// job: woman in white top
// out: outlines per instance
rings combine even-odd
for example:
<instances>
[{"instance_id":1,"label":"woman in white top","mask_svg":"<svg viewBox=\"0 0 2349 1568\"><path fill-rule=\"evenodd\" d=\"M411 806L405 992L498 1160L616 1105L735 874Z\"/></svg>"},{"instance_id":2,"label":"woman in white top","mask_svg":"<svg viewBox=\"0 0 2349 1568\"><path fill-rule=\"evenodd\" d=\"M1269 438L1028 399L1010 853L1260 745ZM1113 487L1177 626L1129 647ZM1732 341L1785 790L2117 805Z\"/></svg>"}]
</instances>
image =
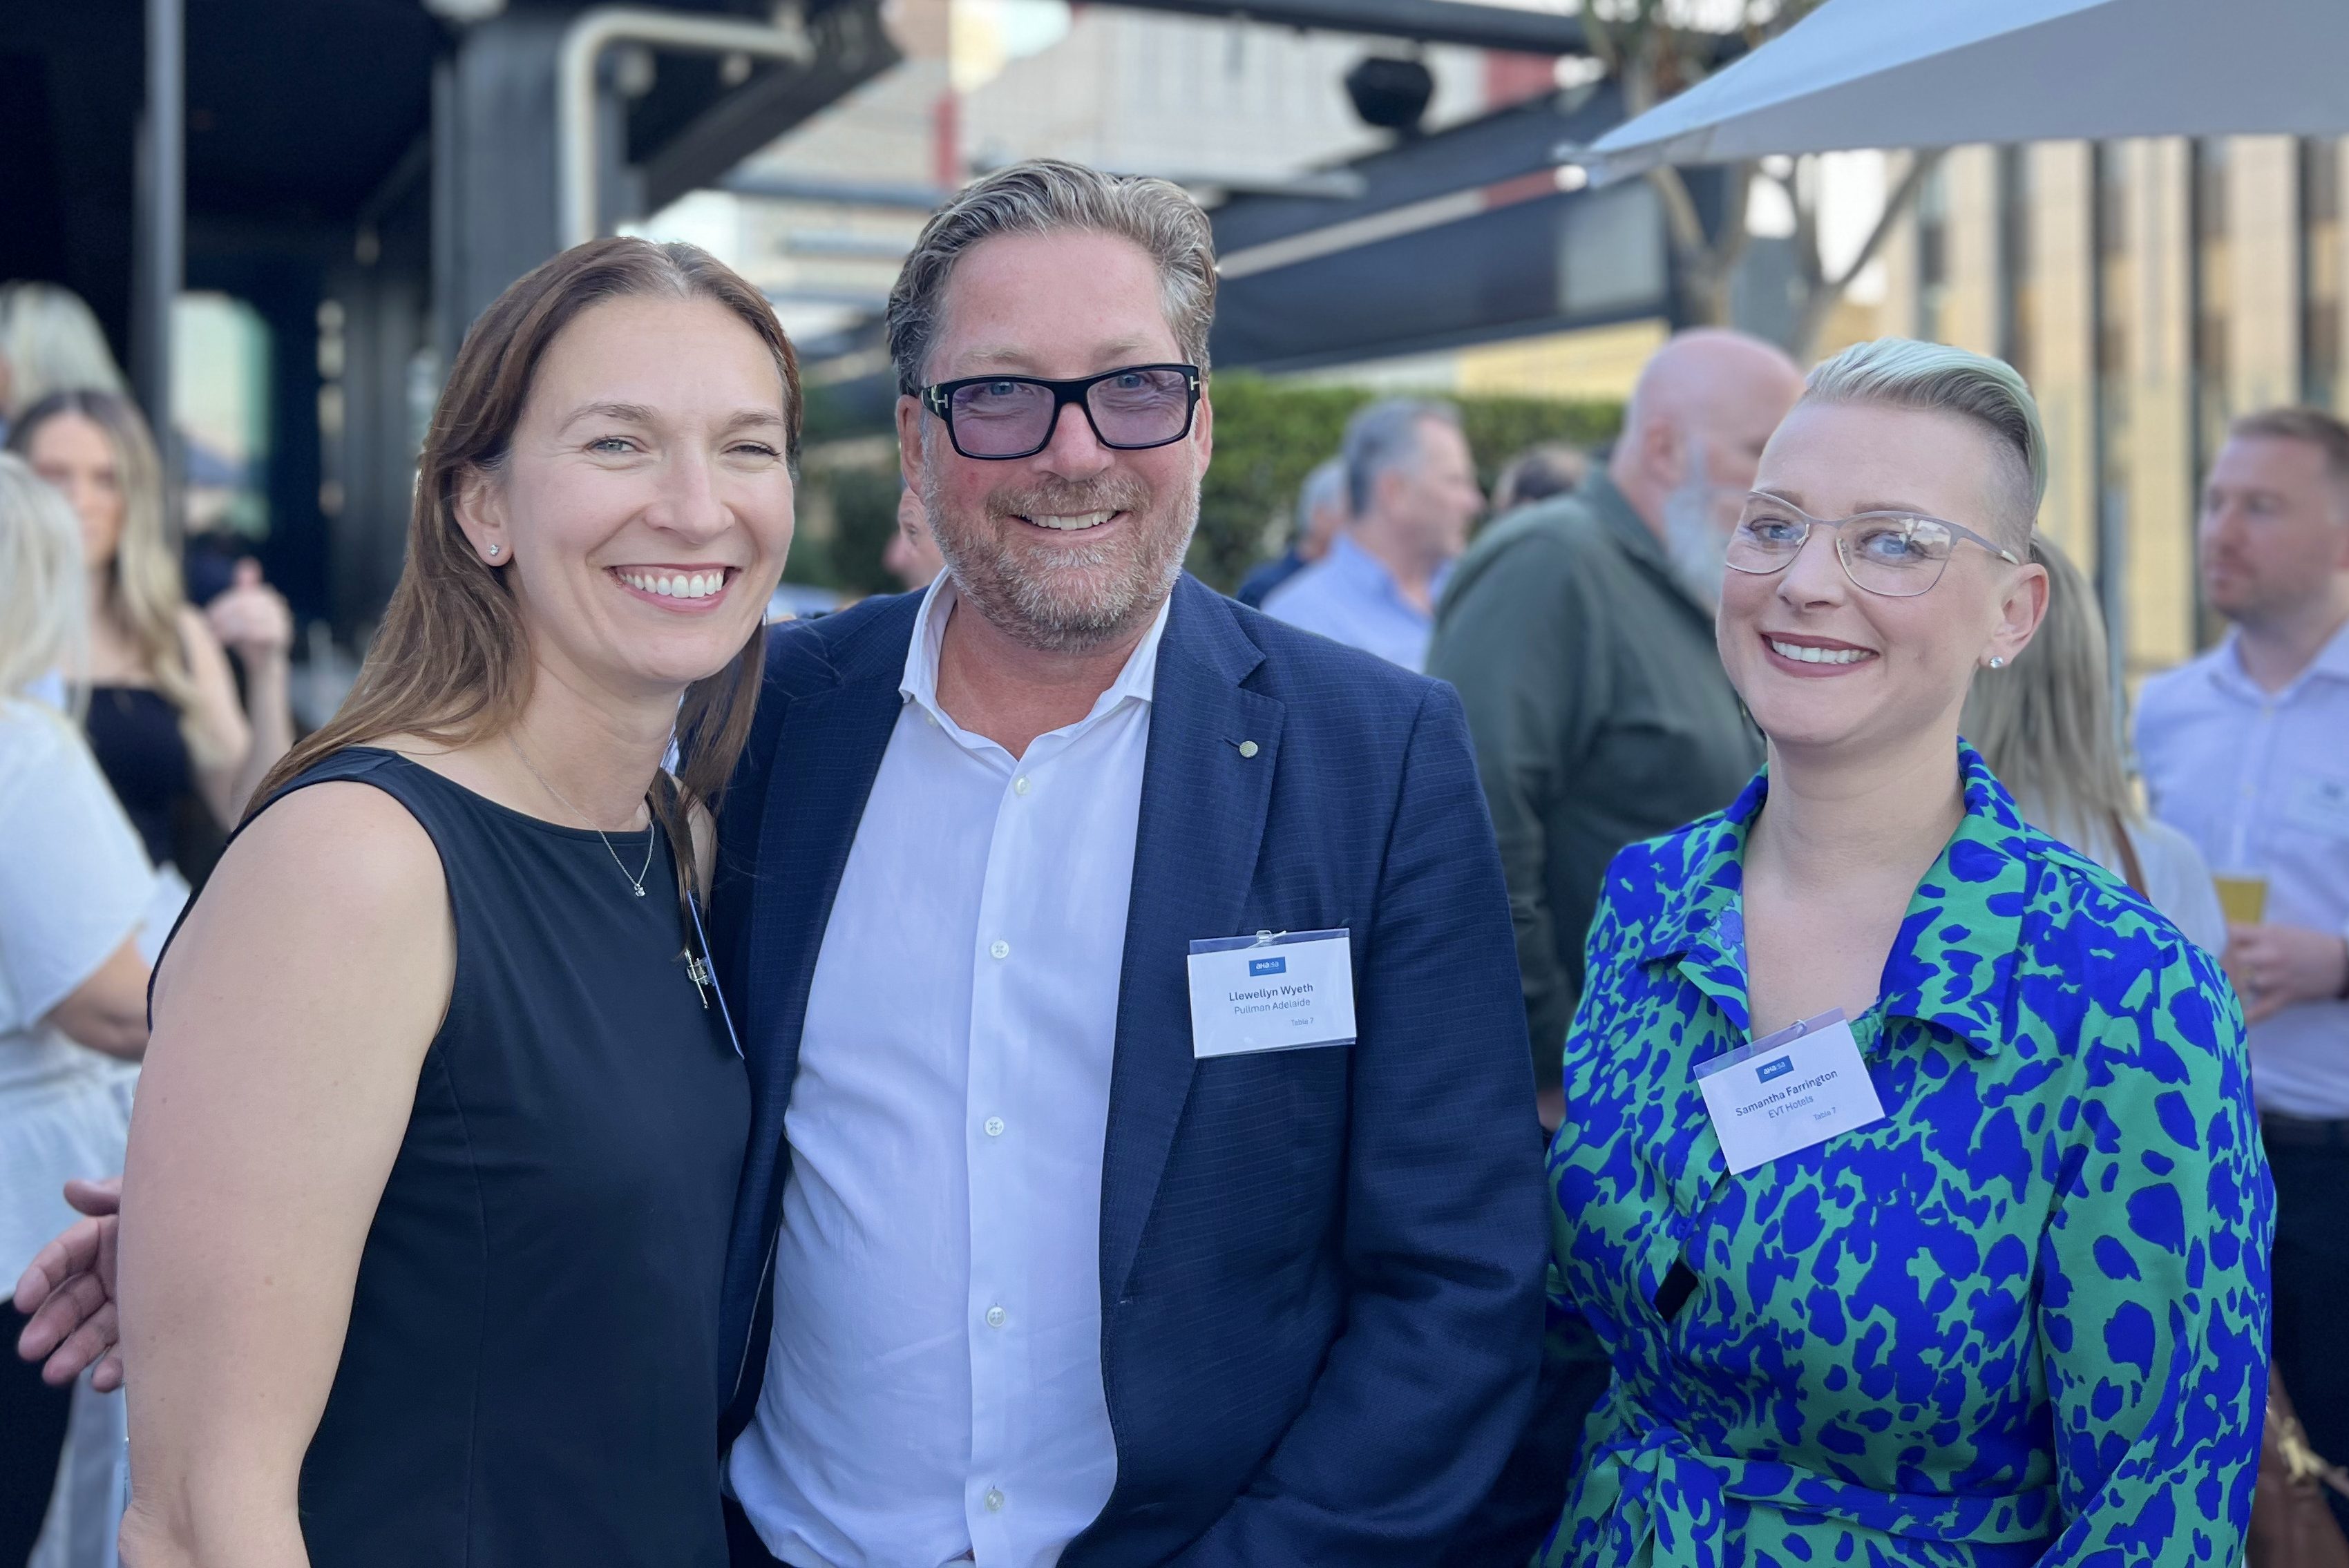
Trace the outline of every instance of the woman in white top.
<instances>
[{"instance_id":1,"label":"woman in white top","mask_svg":"<svg viewBox=\"0 0 2349 1568\"><path fill-rule=\"evenodd\" d=\"M2071 845L2124 880L2192 941L2215 955L2226 947L2226 924L2209 871L2193 842L2140 809L2127 780L2113 708L2106 631L2091 587L2081 571L2053 543L2041 537L2032 543L2032 560L2049 572L2049 605L2037 636L2010 667L1977 672L1961 720L1962 731L2013 794L2030 824Z\"/></svg>"},{"instance_id":2,"label":"woman in white top","mask_svg":"<svg viewBox=\"0 0 2349 1568\"><path fill-rule=\"evenodd\" d=\"M14 1281L45 1241L74 1218L61 1193L67 1179L119 1168L129 1124L129 1070L146 1047L145 992L148 968L136 939L153 891L153 875L132 830L69 718L26 692L57 669L76 672L84 599L78 525L65 501L18 459L0 454L0 1281ZM31 1553L48 1503L65 1439L72 1389L46 1386L38 1370L8 1356L0 1362L0 1563L22 1563ZM23 1324L11 1308L9 1339Z\"/></svg>"}]
</instances>

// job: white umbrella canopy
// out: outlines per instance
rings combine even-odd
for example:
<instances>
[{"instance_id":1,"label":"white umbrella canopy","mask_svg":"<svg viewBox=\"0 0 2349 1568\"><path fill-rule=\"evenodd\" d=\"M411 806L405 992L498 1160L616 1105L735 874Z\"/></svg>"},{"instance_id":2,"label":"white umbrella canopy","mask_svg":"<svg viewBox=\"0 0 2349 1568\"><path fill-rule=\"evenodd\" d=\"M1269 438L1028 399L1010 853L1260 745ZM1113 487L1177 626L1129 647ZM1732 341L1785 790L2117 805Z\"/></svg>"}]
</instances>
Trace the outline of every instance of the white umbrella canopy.
<instances>
[{"instance_id":1,"label":"white umbrella canopy","mask_svg":"<svg viewBox=\"0 0 2349 1568\"><path fill-rule=\"evenodd\" d=\"M2349 0L1829 0L1784 35L1584 149L1563 151L1602 182L1666 164L1728 162L1774 154L2160 135L2349 134Z\"/></svg>"}]
</instances>

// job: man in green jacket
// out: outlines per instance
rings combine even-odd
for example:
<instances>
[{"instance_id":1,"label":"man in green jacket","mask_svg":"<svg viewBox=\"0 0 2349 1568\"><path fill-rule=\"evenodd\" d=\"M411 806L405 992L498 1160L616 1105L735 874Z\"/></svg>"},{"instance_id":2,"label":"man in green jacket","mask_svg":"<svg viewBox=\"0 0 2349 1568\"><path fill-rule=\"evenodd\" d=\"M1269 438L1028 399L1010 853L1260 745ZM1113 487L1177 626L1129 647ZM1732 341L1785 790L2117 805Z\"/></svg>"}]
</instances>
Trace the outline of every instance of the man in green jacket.
<instances>
[{"instance_id":1,"label":"man in green jacket","mask_svg":"<svg viewBox=\"0 0 2349 1568\"><path fill-rule=\"evenodd\" d=\"M1703 329L1677 335L1642 369L1608 467L1574 492L1492 524L1457 564L1440 604L1426 673L1454 684L1464 704L1508 883L1544 1127L1561 1120L1563 1043L1581 991L1585 940L1607 866L1619 850L1728 805L1763 760L1763 745L1721 666L1713 630L1728 535L1766 442L1802 389L1801 372L1777 347L1742 334ZM1608 1388L1609 1363L1586 1326L1556 1324L1533 1417L1495 1491L1445 1558L1445 1568L1525 1561L1559 1511L1585 1418Z\"/></svg>"},{"instance_id":2,"label":"man in green jacket","mask_svg":"<svg viewBox=\"0 0 2349 1568\"><path fill-rule=\"evenodd\" d=\"M1454 683L1464 702L1507 878L1546 1126L1557 1125L1562 1045L1581 988L1584 943L1607 865L1620 849L1727 805L1763 760L1762 744L1721 668L1713 629L1727 535L1769 437L1801 391L1801 373L1780 349L1741 333L1701 329L1675 335L1643 368L1608 467L1574 493L1494 524L1459 562L1441 604L1427 673Z\"/></svg>"}]
</instances>

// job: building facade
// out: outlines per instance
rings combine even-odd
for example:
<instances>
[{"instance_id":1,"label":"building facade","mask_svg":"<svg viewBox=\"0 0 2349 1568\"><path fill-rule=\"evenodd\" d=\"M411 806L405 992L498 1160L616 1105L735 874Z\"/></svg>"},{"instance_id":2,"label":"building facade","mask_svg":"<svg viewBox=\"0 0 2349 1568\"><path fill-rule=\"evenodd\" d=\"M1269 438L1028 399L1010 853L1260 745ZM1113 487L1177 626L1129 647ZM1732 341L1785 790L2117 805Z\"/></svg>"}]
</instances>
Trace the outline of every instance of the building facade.
<instances>
[{"instance_id":1,"label":"building facade","mask_svg":"<svg viewBox=\"0 0 2349 1568\"><path fill-rule=\"evenodd\" d=\"M2097 579L2130 681L2189 658L2224 630L2198 602L2194 535L2201 481L2233 416L2291 401L2343 410L2344 163L2338 141L2261 137L1961 148L1948 153L1886 246L1884 286L1873 329L1945 341L2009 359L2030 378L2050 428L2051 487L2043 526Z\"/></svg>"}]
</instances>

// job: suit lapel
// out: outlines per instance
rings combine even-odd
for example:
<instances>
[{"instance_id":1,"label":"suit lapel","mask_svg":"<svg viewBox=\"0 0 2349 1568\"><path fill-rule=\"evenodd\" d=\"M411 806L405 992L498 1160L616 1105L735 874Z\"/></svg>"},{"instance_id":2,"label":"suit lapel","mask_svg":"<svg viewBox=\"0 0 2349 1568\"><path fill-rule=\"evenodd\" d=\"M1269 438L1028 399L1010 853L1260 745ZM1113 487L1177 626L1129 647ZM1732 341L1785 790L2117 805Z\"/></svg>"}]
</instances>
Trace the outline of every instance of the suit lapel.
<instances>
[{"instance_id":1,"label":"suit lapel","mask_svg":"<svg viewBox=\"0 0 2349 1568\"><path fill-rule=\"evenodd\" d=\"M1104 1311L1114 1305L1132 1266L1186 1100L1193 1071L1186 958L1190 940L1238 934L1266 820L1282 727L1283 705L1238 685L1263 658L1226 601L1186 575L1177 584L1156 672L1123 954L1102 1181L1102 1261Z\"/></svg>"},{"instance_id":2,"label":"suit lapel","mask_svg":"<svg viewBox=\"0 0 2349 1568\"><path fill-rule=\"evenodd\" d=\"M750 995L744 1039L760 1109L779 1117L790 1096L814 967L856 831L902 706L899 686L918 597L863 636L858 658L844 659L840 685L795 699L784 716L766 799L753 886L749 948Z\"/></svg>"}]
</instances>

